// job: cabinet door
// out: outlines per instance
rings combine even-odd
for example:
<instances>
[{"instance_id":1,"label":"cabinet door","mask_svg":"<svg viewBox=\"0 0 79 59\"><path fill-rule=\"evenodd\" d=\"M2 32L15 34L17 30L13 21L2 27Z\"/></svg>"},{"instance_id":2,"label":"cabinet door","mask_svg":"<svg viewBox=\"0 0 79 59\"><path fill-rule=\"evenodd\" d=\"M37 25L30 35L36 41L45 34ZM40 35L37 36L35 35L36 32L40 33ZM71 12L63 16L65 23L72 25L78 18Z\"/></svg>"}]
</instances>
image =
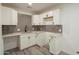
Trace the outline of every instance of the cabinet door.
<instances>
[{"instance_id":1,"label":"cabinet door","mask_svg":"<svg viewBox=\"0 0 79 59\"><path fill-rule=\"evenodd\" d=\"M55 54L59 54L60 51L62 51L62 42L63 38L64 37L60 36L56 38L55 42L55 46L56 50Z\"/></svg>"},{"instance_id":2,"label":"cabinet door","mask_svg":"<svg viewBox=\"0 0 79 59\"><path fill-rule=\"evenodd\" d=\"M50 11L42 14L40 14L41 20L42 25L54 25L53 22L53 18L52 21L48 21L45 19L44 19L48 14L48 17L53 16L53 11Z\"/></svg>"},{"instance_id":3,"label":"cabinet door","mask_svg":"<svg viewBox=\"0 0 79 59\"><path fill-rule=\"evenodd\" d=\"M43 19L43 14L40 14L40 25L45 25Z\"/></svg>"},{"instance_id":4,"label":"cabinet door","mask_svg":"<svg viewBox=\"0 0 79 59\"><path fill-rule=\"evenodd\" d=\"M48 14L49 18L51 16L53 16L53 11L49 11Z\"/></svg>"},{"instance_id":5,"label":"cabinet door","mask_svg":"<svg viewBox=\"0 0 79 59\"><path fill-rule=\"evenodd\" d=\"M36 41L35 34L29 34L30 36L30 40L29 38L30 44L31 46L36 44Z\"/></svg>"},{"instance_id":6,"label":"cabinet door","mask_svg":"<svg viewBox=\"0 0 79 59\"><path fill-rule=\"evenodd\" d=\"M41 46L45 45L46 44L45 40L46 38L44 33L40 33L39 35L38 33L37 42L36 43Z\"/></svg>"},{"instance_id":7,"label":"cabinet door","mask_svg":"<svg viewBox=\"0 0 79 59\"><path fill-rule=\"evenodd\" d=\"M17 25L17 12L14 10L10 8L4 7L2 7L2 24L5 25Z\"/></svg>"},{"instance_id":8,"label":"cabinet door","mask_svg":"<svg viewBox=\"0 0 79 59\"><path fill-rule=\"evenodd\" d=\"M27 48L35 44L35 39L34 34L22 34L20 37L20 48L21 50L25 48Z\"/></svg>"},{"instance_id":9,"label":"cabinet door","mask_svg":"<svg viewBox=\"0 0 79 59\"><path fill-rule=\"evenodd\" d=\"M54 25L60 25L60 10L58 9L54 10L53 11L53 15Z\"/></svg>"},{"instance_id":10,"label":"cabinet door","mask_svg":"<svg viewBox=\"0 0 79 59\"><path fill-rule=\"evenodd\" d=\"M26 34L24 36L24 34L20 36L20 50L21 50L30 46L30 36Z\"/></svg>"},{"instance_id":11,"label":"cabinet door","mask_svg":"<svg viewBox=\"0 0 79 59\"><path fill-rule=\"evenodd\" d=\"M47 21L46 20L45 25L54 25L53 21Z\"/></svg>"},{"instance_id":12,"label":"cabinet door","mask_svg":"<svg viewBox=\"0 0 79 59\"><path fill-rule=\"evenodd\" d=\"M40 16L38 15L33 15L32 18L32 25L39 25L40 23Z\"/></svg>"},{"instance_id":13,"label":"cabinet door","mask_svg":"<svg viewBox=\"0 0 79 59\"><path fill-rule=\"evenodd\" d=\"M17 25L18 24L18 20L17 11L13 10L15 11L12 11L12 15L13 13L12 18L12 25Z\"/></svg>"},{"instance_id":14,"label":"cabinet door","mask_svg":"<svg viewBox=\"0 0 79 59\"><path fill-rule=\"evenodd\" d=\"M42 25L46 25L46 22L44 20L44 16L45 18L47 14L48 16L48 12L40 14L40 24Z\"/></svg>"},{"instance_id":15,"label":"cabinet door","mask_svg":"<svg viewBox=\"0 0 79 59\"><path fill-rule=\"evenodd\" d=\"M54 54L56 53L55 41L55 39L51 39L49 43L49 51Z\"/></svg>"},{"instance_id":16,"label":"cabinet door","mask_svg":"<svg viewBox=\"0 0 79 59\"><path fill-rule=\"evenodd\" d=\"M40 14L40 15L42 22L41 23L45 25L60 25L60 21L61 23L60 18L60 9L55 9L57 10L54 10ZM44 19L42 18L46 17L47 14L49 16L47 17L53 16L53 20L51 21L44 21ZM54 22L54 23L53 24L53 22Z\"/></svg>"}]
</instances>

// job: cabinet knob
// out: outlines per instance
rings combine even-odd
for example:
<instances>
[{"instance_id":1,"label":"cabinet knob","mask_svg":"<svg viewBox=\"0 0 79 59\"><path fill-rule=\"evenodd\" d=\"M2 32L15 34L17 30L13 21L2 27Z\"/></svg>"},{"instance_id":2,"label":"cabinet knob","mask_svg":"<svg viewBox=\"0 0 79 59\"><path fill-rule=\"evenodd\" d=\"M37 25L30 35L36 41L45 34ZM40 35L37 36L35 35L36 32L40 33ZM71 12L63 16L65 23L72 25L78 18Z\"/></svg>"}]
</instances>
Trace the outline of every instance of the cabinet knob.
<instances>
[{"instance_id":1,"label":"cabinet knob","mask_svg":"<svg viewBox=\"0 0 79 59\"><path fill-rule=\"evenodd\" d=\"M30 36L27 38L30 39Z\"/></svg>"}]
</instances>

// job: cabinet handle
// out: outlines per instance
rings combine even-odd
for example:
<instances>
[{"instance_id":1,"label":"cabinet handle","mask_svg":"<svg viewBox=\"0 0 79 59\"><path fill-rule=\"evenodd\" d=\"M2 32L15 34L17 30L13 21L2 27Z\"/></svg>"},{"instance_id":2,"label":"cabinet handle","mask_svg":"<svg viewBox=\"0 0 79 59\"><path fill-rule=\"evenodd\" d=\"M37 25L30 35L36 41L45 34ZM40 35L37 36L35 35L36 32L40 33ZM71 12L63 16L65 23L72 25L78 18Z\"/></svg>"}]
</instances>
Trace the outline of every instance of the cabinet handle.
<instances>
[{"instance_id":1,"label":"cabinet handle","mask_svg":"<svg viewBox=\"0 0 79 59\"><path fill-rule=\"evenodd\" d=\"M49 42L53 39L57 37L55 36L50 36Z\"/></svg>"},{"instance_id":2,"label":"cabinet handle","mask_svg":"<svg viewBox=\"0 0 79 59\"><path fill-rule=\"evenodd\" d=\"M30 36L27 38L30 39Z\"/></svg>"}]
</instances>

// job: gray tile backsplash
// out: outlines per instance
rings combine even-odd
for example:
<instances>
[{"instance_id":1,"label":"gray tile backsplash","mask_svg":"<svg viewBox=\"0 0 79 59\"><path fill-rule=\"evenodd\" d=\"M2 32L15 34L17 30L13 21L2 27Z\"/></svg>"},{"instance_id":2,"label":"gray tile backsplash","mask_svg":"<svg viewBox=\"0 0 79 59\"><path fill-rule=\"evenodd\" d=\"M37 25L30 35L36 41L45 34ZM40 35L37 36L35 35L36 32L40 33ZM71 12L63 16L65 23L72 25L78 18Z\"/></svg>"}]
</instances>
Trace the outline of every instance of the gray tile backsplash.
<instances>
[{"instance_id":1,"label":"gray tile backsplash","mask_svg":"<svg viewBox=\"0 0 79 59\"><path fill-rule=\"evenodd\" d=\"M45 31L58 33L62 33L62 25L34 25L32 26L34 29L34 31Z\"/></svg>"},{"instance_id":2,"label":"gray tile backsplash","mask_svg":"<svg viewBox=\"0 0 79 59\"><path fill-rule=\"evenodd\" d=\"M5 34L13 33L16 32L16 25L2 25L2 32L3 36Z\"/></svg>"},{"instance_id":3,"label":"gray tile backsplash","mask_svg":"<svg viewBox=\"0 0 79 59\"><path fill-rule=\"evenodd\" d=\"M25 32L25 27L27 26L26 30L29 31L33 30L32 29L32 23L31 25L32 21L31 19L32 17L31 16L22 14L19 14L18 17L18 23L17 28L19 28L21 32Z\"/></svg>"},{"instance_id":4,"label":"gray tile backsplash","mask_svg":"<svg viewBox=\"0 0 79 59\"><path fill-rule=\"evenodd\" d=\"M58 33L62 33L62 25L47 25L46 27L46 31L48 31Z\"/></svg>"},{"instance_id":5,"label":"gray tile backsplash","mask_svg":"<svg viewBox=\"0 0 79 59\"><path fill-rule=\"evenodd\" d=\"M45 31L58 33L62 33L62 29L62 25L34 25L31 27L35 29L33 30L31 29L30 31ZM8 34L17 32L17 26L15 25L2 25L2 34L5 35L3 34ZM22 32L25 30L21 31ZM61 31L59 31L60 29ZM24 27L23 28L24 30Z\"/></svg>"}]
</instances>

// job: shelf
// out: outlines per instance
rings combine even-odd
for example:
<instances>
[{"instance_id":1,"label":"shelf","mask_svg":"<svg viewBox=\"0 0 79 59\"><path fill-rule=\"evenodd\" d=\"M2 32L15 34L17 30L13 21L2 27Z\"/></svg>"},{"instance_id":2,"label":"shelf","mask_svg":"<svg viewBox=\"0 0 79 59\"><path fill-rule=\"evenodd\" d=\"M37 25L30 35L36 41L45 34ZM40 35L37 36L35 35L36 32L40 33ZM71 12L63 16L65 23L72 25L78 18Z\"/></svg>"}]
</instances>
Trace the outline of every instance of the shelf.
<instances>
[{"instance_id":1,"label":"shelf","mask_svg":"<svg viewBox=\"0 0 79 59\"><path fill-rule=\"evenodd\" d=\"M46 21L53 21L53 16L48 16L50 17L44 17L43 19Z\"/></svg>"}]
</instances>

